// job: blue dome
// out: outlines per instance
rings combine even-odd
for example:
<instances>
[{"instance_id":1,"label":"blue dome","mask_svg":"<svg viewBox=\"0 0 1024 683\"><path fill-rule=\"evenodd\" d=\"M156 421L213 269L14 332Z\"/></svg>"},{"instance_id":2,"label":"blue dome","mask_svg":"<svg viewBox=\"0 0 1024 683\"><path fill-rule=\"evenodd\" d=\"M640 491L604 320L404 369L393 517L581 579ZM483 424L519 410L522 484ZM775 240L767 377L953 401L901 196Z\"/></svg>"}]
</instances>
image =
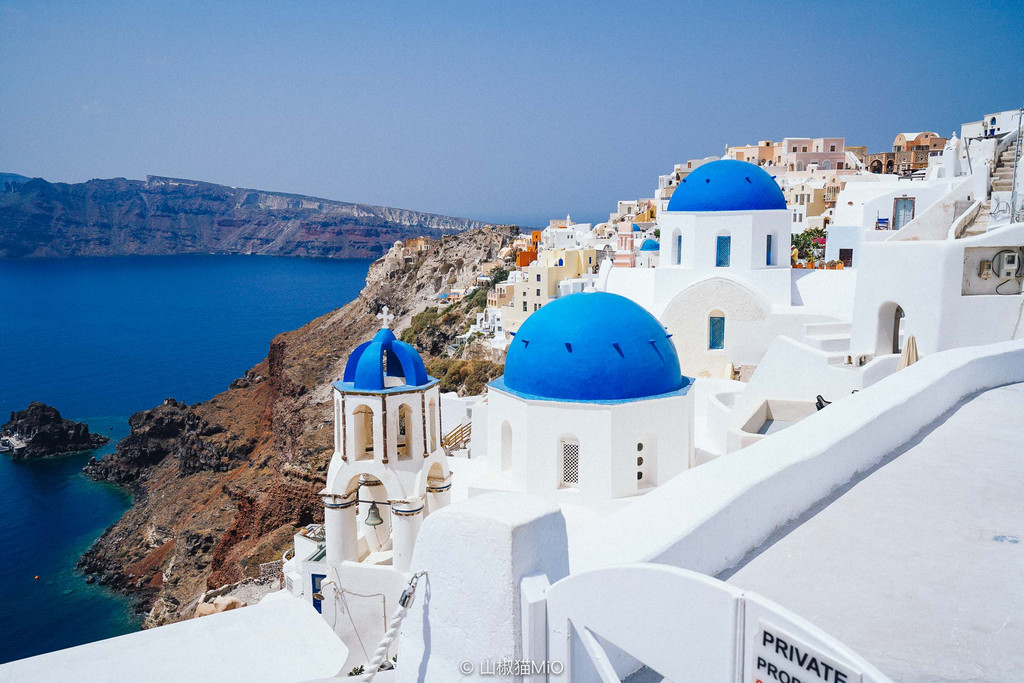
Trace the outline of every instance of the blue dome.
<instances>
[{"instance_id":1,"label":"blue dome","mask_svg":"<svg viewBox=\"0 0 1024 683\"><path fill-rule=\"evenodd\" d=\"M360 345L351 353L346 364L342 382L334 384L343 390L358 391L381 391L424 386L436 380L428 375L421 357L414 347L397 339L391 330L385 328L376 333L371 340Z\"/></svg>"},{"instance_id":2,"label":"blue dome","mask_svg":"<svg viewBox=\"0 0 1024 683\"><path fill-rule=\"evenodd\" d=\"M682 376L675 347L660 322L639 305L620 295L601 292L583 292L556 299L528 317L515 335L507 353L504 377L495 382L497 387L534 397L571 401L627 400L654 396L680 390L691 382Z\"/></svg>"},{"instance_id":3,"label":"blue dome","mask_svg":"<svg viewBox=\"0 0 1024 683\"><path fill-rule=\"evenodd\" d=\"M670 198L667 210L695 212L725 211L775 210L787 208L783 193L772 177L761 168L748 162L726 159L701 165L680 182Z\"/></svg>"},{"instance_id":4,"label":"blue dome","mask_svg":"<svg viewBox=\"0 0 1024 683\"><path fill-rule=\"evenodd\" d=\"M631 225L632 229L633 232L637 232L641 231L641 229L636 223L632 223Z\"/></svg>"},{"instance_id":5,"label":"blue dome","mask_svg":"<svg viewBox=\"0 0 1024 683\"><path fill-rule=\"evenodd\" d=\"M651 251L659 251L660 247L659 243L653 239L646 239L641 246L640 251L650 252Z\"/></svg>"}]
</instances>

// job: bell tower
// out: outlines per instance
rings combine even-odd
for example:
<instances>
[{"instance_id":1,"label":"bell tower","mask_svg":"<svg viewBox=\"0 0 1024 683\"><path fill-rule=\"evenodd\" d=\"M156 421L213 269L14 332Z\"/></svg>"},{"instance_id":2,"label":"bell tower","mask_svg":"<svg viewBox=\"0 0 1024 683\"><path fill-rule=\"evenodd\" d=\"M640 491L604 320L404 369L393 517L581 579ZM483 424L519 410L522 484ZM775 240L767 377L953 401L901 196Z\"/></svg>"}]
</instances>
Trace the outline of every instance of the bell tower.
<instances>
[{"instance_id":1,"label":"bell tower","mask_svg":"<svg viewBox=\"0 0 1024 683\"><path fill-rule=\"evenodd\" d=\"M328 564L335 567L344 562L390 565L400 572L408 571L416 536L423 517L449 502L450 473L441 443L439 380L429 376L418 352L412 346L397 339L389 327L394 318L385 305L378 317L382 326L372 339L359 345L348 358L342 380L333 383L334 429L335 445L325 489L320 493L325 507L325 538Z\"/></svg>"}]
</instances>

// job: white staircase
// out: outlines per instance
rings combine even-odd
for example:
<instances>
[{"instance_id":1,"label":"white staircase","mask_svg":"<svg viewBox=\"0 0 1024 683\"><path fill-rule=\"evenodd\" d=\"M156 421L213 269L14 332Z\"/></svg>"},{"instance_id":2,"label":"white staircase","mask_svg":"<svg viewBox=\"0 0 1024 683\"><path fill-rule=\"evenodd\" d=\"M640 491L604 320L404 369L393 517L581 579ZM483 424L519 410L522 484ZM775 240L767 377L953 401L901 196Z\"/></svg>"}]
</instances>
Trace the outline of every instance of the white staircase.
<instances>
[{"instance_id":1,"label":"white staircase","mask_svg":"<svg viewBox=\"0 0 1024 683\"><path fill-rule=\"evenodd\" d=\"M1010 145L1000 154L995 168L992 174L992 183L991 188L992 192L1009 192L1012 188L1012 181L1018 145L1018 140Z\"/></svg>"},{"instance_id":2,"label":"white staircase","mask_svg":"<svg viewBox=\"0 0 1024 683\"><path fill-rule=\"evenodd\" d=\"M804 343L831 354L844 354L849 351L851 336L851 324L847 322L841 323L811 323L804 325L803 338Z\"/></svg>"},{"instance_id":3,"label":"white staircase","mask_svg":"<svg viewBox=\"0 0 1024 683\"><path fill-rule=\"evenodd\" d=\"M963 232L959 237L969 237L982 234L987 231L990 216L991 206L991 200L986 198L982 203L980 208L974 219L965 228Z\"/></svg>"}]
</instances>

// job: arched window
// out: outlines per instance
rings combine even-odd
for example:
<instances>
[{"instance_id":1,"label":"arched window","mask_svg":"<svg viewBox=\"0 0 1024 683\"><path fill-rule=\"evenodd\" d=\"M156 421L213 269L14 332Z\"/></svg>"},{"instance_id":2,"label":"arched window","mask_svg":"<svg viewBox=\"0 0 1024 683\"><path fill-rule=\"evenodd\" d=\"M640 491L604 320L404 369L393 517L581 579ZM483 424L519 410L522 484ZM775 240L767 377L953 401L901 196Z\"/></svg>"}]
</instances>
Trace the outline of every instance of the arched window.
<instances>
[{"instance_id":1,"label":"arched window","mask_svg":"<svg viewBox=\"0 0 1024 683\"><path fill-rule=\"evenodd\" d=\"M412 456L412 442L413 426L412 413L411 409L408 405L403 403L399 406L398 413L398 418L396 447L398 459L410 459Z\"/></svg>"},{"instance_id":2,"label":"arched window","mask_svg":"<svg viewBox=\"0 0 1024 683\"><path fill-rule=\"evenodd\" d=\"M709 316L708 350L719 350L724 349L725 335L725 316L721 311L715 310Z\"/></svg>"},{"instance_id":3,"label":"arched window","mask_svg":"<svg viewBox=\"0 0 1024 683\"><path fill-rule=\"evenodd\" d=\"M374 441L373 410L368 406L362 405L353 410L354 446L354 460L371 460L374 455Z\"/></svg>"},{"instance_id":4,"label":"arched window","mask_svg":"<svg viewBox=\"0 0 1024 683\"><path fill-rule=\"evenodd\" d=\"M501 429L501 450L500 454L501 470L512 470L512 457L513 437L510 423L507 420L503 422Z\"/></svg>"},{"instance_id":5,"label":"arched window","mask_svg":"<svg viewBox=\"0 0 1024 683\"><path fill-rule=\"evenodd\" d=\"M731 259L731 237L728 235L718 235L716 243L716 267L729 267Z\"/></svg>"},{"instance_id":6,"label":"arched window","mask_svg":"<svg viewBox=\"0 0 1024 683\"><path fill-rule=\"evenodd\" d=\"M769 233L766 237L766 246L765 265L768 266L774 265L775 263L773 251L773 235Z\"/></svg>"},{"instance_id":7,"label":"arched window","mask_svg":"<svg viewBox=\"0 0 1024 683\"><path fill-rule=\"evenodd\" d=\"M682 243L682 235L678 233L675 235L674 254L674 265L681 265Z\"/></svg>"},{"instance_id":8,"label":"arched window","mask_svg":"<svg viewBox=\"0 0 1024 683\"><path fill-rule=\"evenodd\" d=\"M579 485L579 475L580 453L579 440L571 436L566 436L559 439L560 475L560 488L577 488Z\"/></svg>"},{"instance_id":9,"label":"arched window","mask_svg":"<svg viewBox=\"0 0 1024 683\"><path fill-rule=\"evenodd\" d=\"M432 397L429 402L428 411L430 442L430 452L432 453L437 447L437 413L435 400Z\"/></svg>"}]
</instances>

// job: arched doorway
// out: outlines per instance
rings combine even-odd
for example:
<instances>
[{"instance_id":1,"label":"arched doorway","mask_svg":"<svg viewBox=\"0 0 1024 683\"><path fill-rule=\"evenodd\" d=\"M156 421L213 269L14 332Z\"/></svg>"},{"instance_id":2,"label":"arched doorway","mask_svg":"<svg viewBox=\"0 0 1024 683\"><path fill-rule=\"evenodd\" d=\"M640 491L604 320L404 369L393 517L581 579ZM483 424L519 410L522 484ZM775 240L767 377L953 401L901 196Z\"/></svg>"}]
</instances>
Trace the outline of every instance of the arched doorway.
<instances>
[{"instance_id":1,"label":"arched doorway","mask_svg":"<svg viewBox=\"0 0 1024 683\"><path fill-rule=\"evenodd\" d=\"M904 309L898 304L894 302L886 302L879 307L878 320L878 331L876 345L876 351L877 355L897 354L902 351L901 339L903 331L905 315Z\"/></svg>"}]
</instances>

